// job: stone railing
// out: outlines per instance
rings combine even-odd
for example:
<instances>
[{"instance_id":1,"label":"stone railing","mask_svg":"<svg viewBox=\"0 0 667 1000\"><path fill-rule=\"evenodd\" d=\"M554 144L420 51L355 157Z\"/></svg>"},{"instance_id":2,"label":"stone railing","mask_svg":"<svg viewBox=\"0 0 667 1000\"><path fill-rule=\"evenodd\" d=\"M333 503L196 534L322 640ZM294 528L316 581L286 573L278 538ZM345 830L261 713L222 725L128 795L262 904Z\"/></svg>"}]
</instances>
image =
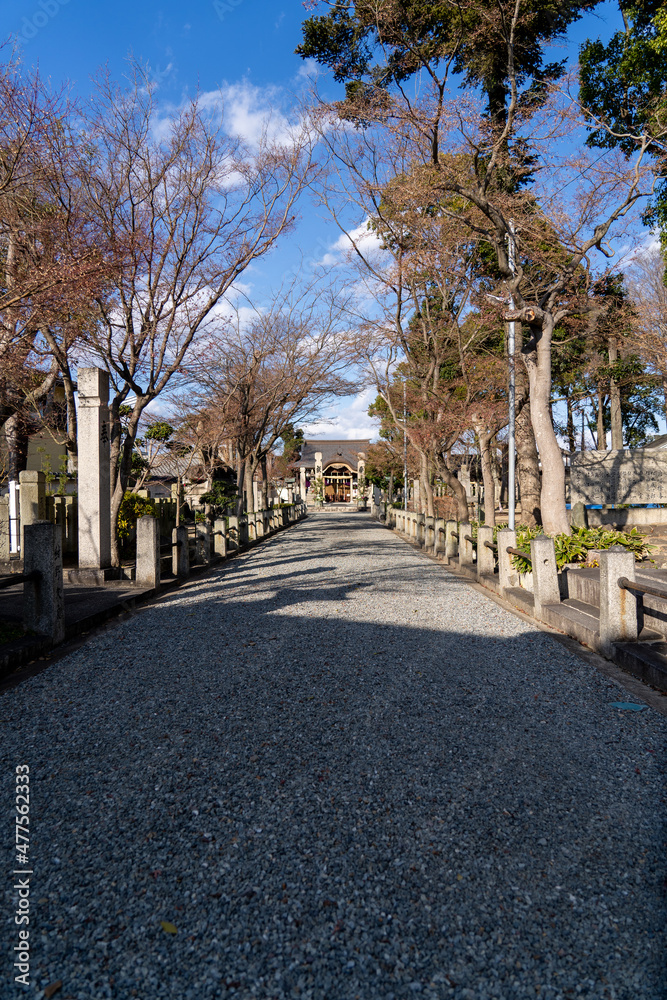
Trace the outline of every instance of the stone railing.
<instances>
[{"instance_id":1,"label":"stone railing","mask_svg":"<svg viewBox=\"0 0 667 1000\"><path fill-rule=\"evenodd\" d=\"M277 532L292 525L306 516L306 504L301 500L293 504L273 507L244 515L217 519L212 523L199 523L193 527L183 526L173 529L171 543L161 546L158 519L149 515L137 520L137 532L136 584L144 587L158 589L160 585L161 565L170 561L173 575L182 579L189 575L191 566L206 566L217 562L260 543Z\"/></svg>"},{"instance_id":2,"label":"stone railing","mask_svg":"<svg viewBox=\"0 0 667 1000\"><path fill-rule=\"evenodd\" d=\"M667 581L650 576L655 570L636 561L633 553L617 545L599 554L599 568L580 575L578 568L558 572L553 537L539 536L530 541L530 552L517 549L516 532L507 528L499 530L494 543L492 527L480 526L474 537L470 523L441 519L389 508L385 524L407 540L443 562L457 573L477 582L535 619L566 633L607 656L620 662L638 676L662 690L667 690L667 657L663 666L657 662L654 649L650 656L657 663L637 664L626 645L638 642L645 624L643 648L648 650L653 639L662 645L667 637ZM531 565L531 573L522 579L513 561L517 555Z\"/></svg>"},{"instance_id":3,"label":"stone railing","mask_svg":"<svg viewBox=\"0 0 667 1000\"><path fill-rule=\"evenodd\" d=\"M219 519L213 524L197 524L193 535L186 525L173 529L172 541L165 546L160 545L160 519L151 515L137 520L137 551L135 585L145 590L159 591L161 580L161 566L165 560L171 563L173 575L181 580L190 576L191 566L208 566L218 563L234 553L234 531L240 538L240 548L247 548L306 517L306 504L300 502L290 505L272 509L238 519ZM25 628L52 645L61 642L65 636L62 531L59 525L43 519L23 527L23 571L0 577L0 590L23 584L23 623Z\"/></svg>"}]
</instances>

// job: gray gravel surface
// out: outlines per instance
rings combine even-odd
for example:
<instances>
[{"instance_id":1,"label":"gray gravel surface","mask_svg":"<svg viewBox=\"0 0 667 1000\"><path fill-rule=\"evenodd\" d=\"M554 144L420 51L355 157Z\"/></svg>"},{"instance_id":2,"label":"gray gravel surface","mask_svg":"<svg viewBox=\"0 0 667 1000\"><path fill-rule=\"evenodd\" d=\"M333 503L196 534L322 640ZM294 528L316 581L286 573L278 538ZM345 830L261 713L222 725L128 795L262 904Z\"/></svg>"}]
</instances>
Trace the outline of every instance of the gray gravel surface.
<instances>
[{"instance_id":1,"label":"gray gravel surface","mask_svg":"<svg viewBox=\"0 0 667 1000\"><path fill-rule=\"evenodd\" d=\"M321 513L110 629L1 697L6 843L12 847L14 767L27 762L32 778L31 988L15 987L9 954L16 938L11 877L6 882L8 936L0 982L1 998L42 997L45 985L63 980L55 1000L241 998L337 1000L395 1000L413 997L655 1000L665 997L665 718L653 711L625 712L610 707L615 700L636 700L547 635L510 614L365 516Z\"/></svg>"}]
</instances>

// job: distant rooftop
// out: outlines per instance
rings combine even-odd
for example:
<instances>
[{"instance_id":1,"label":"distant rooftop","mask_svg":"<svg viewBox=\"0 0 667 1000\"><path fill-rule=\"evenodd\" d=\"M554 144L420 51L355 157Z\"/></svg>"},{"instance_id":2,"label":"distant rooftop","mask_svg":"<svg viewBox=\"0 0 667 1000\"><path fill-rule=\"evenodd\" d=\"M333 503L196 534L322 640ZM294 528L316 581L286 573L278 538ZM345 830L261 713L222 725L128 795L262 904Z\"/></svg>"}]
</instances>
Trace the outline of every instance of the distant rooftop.
<instances>
[{"instance_id":1,"label":"distant rooftop","mask_svg":"<svg viewBox=\"0 0 667 1000\"><path fill-rule=\"evenodd\" d=\"M311 469L315 467L315 454L319 451L322 455L323 469L332 464L344 464L355 470L357 466L359 453L363 452L367 458L370 443L370 439L358 440L325 440L309 439L304 442L301 459L296 466Z\"/></svg>"}]
</instances>

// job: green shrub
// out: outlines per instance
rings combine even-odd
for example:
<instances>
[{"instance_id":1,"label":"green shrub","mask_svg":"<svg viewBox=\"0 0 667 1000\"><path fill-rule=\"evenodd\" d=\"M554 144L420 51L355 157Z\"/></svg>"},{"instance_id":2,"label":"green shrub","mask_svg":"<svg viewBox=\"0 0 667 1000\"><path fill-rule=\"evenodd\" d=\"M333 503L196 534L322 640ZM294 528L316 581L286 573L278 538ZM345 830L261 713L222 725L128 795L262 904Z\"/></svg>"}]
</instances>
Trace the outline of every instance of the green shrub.
<instances>
[{"instance_id":1,"label":"green shrub","mask_svg":"<svg viewBox=\"0 0 667 1000\"><path fill-rule=\"evenodd\" d=\"M625 532L618 531L601 526L590 528L573 528L570 535L556 535L554 541L557 567L559 571L568 563L585 563L590 550L605 550L615 545L619 545L634 553L637 561L649 556L653 547L647 544L645 537L635 528ZM516 547L530 555L530 540L544 534L542 527L529 527L525 525L516 525L517 541ZM532 567L530 561L514 555L512 561L514 568L521 573L531 572ZM476 540L478 523L472 522L472 537ZM498 530L503 525L494 527L493 538L496 543Z\"/></svg>"},{"instance_id":2,"label":"green shrub","mask_svg":"<svg viewBox=\"0 0 667 1000\"><path fill-rule=\"evenodd\" d=\"M581 564L586 562L588 554L591 550L605 550L615 545L619 545L634 553L636 561L648 557L652 547L646 543L645 537L634 528L626 532L618 531L601 526L590 528L573 528L570 535L561 534L554 537L554 543L557 567L560 571L568 563ZM528 528L524 526L517 526L517 548L530 553L530 540L543 533L541 528ZM512 558L514 567L523 573L531 571L531 565L528 561L516 556Z\"/></svg>"},{"instance_id":3,"label":"green shrub","mask_svg":"<svg viewBox=\"0 0 667 1000\"><path fill-rule=\"evenodd\" d=\"M133 528L136 524L137 519L142 516L155 514L155 506L153 500L128 491L124 495L119 511L118 518L118 535L121 542L126 541L129 537Z\"/></svg>"}]
</instances>

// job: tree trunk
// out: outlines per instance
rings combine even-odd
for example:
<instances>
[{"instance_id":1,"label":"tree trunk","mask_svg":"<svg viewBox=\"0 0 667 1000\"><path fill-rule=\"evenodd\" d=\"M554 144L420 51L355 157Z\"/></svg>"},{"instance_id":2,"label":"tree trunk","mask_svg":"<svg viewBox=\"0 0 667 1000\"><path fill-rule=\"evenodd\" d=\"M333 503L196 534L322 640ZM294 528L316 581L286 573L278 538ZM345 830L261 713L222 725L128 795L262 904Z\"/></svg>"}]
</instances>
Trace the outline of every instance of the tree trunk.
<instances>
[{"instance_id":1,"label":"tree trunk","mask_svg":"<svg viewBox=\"0 0 667 1000\"><path fill-rule=\"evenodd\" d=\"M565 467L552 422L550 403L551 399L551 346L553 323L551 315L544 313L541 329L534 331L535 336L524 348L523 354L529 380L530 392L530 411L535 439L542 466L541 511L543 525L547 535L571 534L565 502Z\"/></svg>"},{"instance_id":2,"label":"tree trunk","mask_svg":"<svg viewBox=\"0 0 667 1000\"><path fill-rule=\"evenodd\" d=\"M255 472L258 466L258 462L255 455L246 456L245 464L244 485L244 491L246 495L246 511L249 513L255 513L255 502L253 485Z\"/></svg>"},{"instance_id":3,"label":"tree trunk","mask_svg":"<svg viewBox=\"0 0 667 1000\"><path fill-rule=\"evenodd\" d=\"M611 450L623 450L623 432L620 388L613 377L611 377L609 389L610 395ZM609 360L610 366L618 361L618 347L616 339L609 337Z\"/></svg>"},{"instance_id":4,"label":"tree trunk","mask_svg":"<svg viewBox=\"0 0 667 1000\"><path fill-rule=\"evenodd\" d=\"M532 425L529 405L525 404L517 413L515 433L516 434L517 474L519 485L521 505L521 520L525 524L532 527L542 524L540 507L541 499L541 478L539 466L539 459Z\"/></svg>"},{"instance_id":5,"label":"tree trunk","mask_svg":"<svg viewBox=\"0 0 667 1000\"><path fill-rule=\"evenodd\" d=\"M458 520L466 521L468 517L468 502L465 489L457 477L443 462L436 460L436 466L438 474L453 491L455 500L457 505L457 516Z\"/></svg>"},{"instance_id":6,"label":"tree trunk","mask_svg":"<svg viewBox=\"0 0 667 1000\"><path fill-rule=\"evenodd\" d=\"M484 522L486 526L495 526L495 493L491 454L491 442L495 434L478 426L476 430L479 443L482 478L484 493Z\"/></svg>"},{"instance_id":7,"label":"tree trunk","mask_svg":"<svg viewBox=\"0 0 667 1000\"><path fill-rule=\"evenodd\" d=\"M18 480L20 472L25 471L27 464L27 458L29 439L28 423L21 412L14 412L7 420L4 425L8 454L8 481Z\"/></svg>"},{"instance_id":8,"label":"tree trunk","mask_svg":"<svg viewBox=\"0 0 667 1000\"><path fill-rule=\"evenodd\" d=\"M391 471L389 476L388 495L388 505L391 505L393 501L394 483L394 475Z\"/></svg>"},{"instance_id":9,"label":"tree trunk","mask_svg":"<svg viewBox=\"0 0 667 1000\"><path fill-rule=\"evenodd\" d=\"M433 491L430 479L430 473L428 460L426 455L422 453L420 456L420 501L421 511L428 516L434 516L434 506Z\"/></svg>"},{"instance_id":10,"label":"tree trunk","mask_svg":"<svg viewBox=\"0 0 667 1000\"><path fill-rule=\"evenodd\" d=\"M602 451L606 451L606 433L604 423L604 393L601 387L598 385L597 398L597 410L596 421L597 425L596 430L597 450Z\"/></svg>"}]
</instances>

